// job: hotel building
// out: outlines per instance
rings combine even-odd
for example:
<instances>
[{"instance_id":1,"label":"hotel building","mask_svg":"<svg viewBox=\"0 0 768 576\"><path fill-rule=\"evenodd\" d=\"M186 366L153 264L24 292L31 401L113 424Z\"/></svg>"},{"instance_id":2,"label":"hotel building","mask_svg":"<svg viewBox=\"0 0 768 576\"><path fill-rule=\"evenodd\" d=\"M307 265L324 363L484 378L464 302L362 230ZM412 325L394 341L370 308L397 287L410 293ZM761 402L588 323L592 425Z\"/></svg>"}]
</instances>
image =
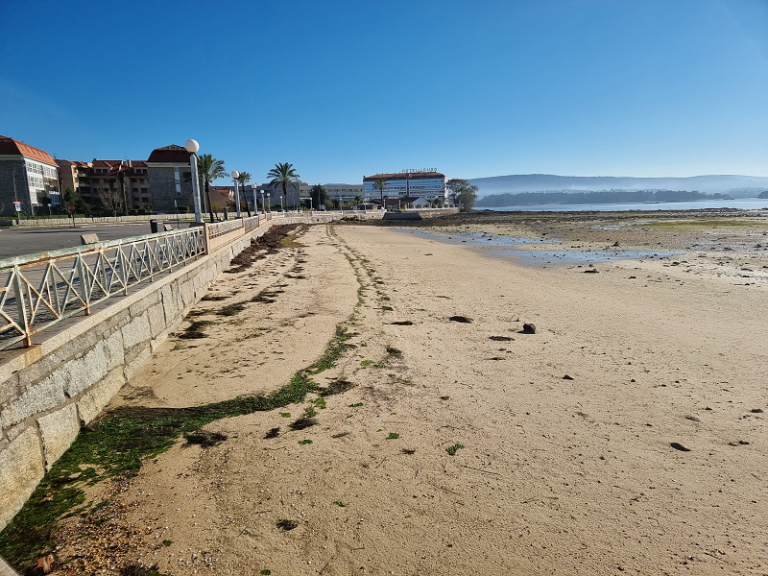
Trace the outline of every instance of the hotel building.
<instances>
[{"instance_id":1,"label":"hotel building","mask_svg":"<svg viewBox=\"0 0 768 576\"><path fill-rule=\"evenodd\" d=\"M374 184L379 178L384 178L385 182L384 196L390 198L408 198L410 202L421 200L440 199L444 201L447 199L446 176L434 170L407 170L400 173L386 173L363 177L363 181L366 200L380 200L380 192L374 188Z\"/></svg>"}]
</instances>

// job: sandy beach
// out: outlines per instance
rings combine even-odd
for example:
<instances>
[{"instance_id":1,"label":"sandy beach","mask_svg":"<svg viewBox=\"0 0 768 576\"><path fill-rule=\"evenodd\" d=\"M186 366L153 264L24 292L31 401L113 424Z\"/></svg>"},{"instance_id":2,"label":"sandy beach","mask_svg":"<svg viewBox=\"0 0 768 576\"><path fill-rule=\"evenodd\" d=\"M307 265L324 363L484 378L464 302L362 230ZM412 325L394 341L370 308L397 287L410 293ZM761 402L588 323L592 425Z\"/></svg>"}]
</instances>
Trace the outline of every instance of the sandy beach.
<instances>
[{"instance_id":1,"label":"sandy beach","mask_svg":"<svg viewBox=\"0 0 768 576\"><path fill-rule=\"evenodd\" d=\"M179 442L144 465L135 479L91 487L93 498L113 495L101 527L73 518L59 536L59 557L74 559L55 574L85 573L85 566L117 574L117 564L138 563L170 575L322 575L683 574L768 574L768 465L766 359L768 345L765 219L738 228L726 241L695 228L592 228L582 223L455 221L444 227L420 228L457 244L386 227L345 224L301 227L284 247L237 272L222 275L188 320L204 335L198 338L171 337L112 402L112 407L182 408L275 391L324 355L336 335L344 354L311 378L328 394L310 393L302 403L211 422L204 431L221 434L212 447ZM457 233L561 240L554 246L571 251L622 249L678 251L673 258L528 265L498 254L499 248L462 245ZM87 555L90 540L112 538L120 555ZM292 431L291 424L308 415L315 425Z\"/></svg>"}]
</instances>

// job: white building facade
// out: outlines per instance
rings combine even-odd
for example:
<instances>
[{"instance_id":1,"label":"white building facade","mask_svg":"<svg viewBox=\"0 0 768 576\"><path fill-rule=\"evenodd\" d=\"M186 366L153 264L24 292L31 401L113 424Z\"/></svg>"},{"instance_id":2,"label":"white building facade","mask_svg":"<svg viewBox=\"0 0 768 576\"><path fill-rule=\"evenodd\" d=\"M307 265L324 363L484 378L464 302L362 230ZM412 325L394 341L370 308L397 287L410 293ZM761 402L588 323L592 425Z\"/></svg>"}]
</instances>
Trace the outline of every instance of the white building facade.
<instances>
[{"instance_id":1,"label":"white building facade","mask_svg":"<svg viewBox=\"0 0 768 576\"><path fill-rule=\"evenodd\" d=\"M407 198L412 202L420 200L441 200L445 202L447 198L446 176L435 169L420 169L416 170L405 170L399 173L384 173L363 177L364 192L366 200L379 200L381 194L374 186L375 182L382 177L385 181L384 196L391 199L396 198Z\"/></svg>"}]
</instances>

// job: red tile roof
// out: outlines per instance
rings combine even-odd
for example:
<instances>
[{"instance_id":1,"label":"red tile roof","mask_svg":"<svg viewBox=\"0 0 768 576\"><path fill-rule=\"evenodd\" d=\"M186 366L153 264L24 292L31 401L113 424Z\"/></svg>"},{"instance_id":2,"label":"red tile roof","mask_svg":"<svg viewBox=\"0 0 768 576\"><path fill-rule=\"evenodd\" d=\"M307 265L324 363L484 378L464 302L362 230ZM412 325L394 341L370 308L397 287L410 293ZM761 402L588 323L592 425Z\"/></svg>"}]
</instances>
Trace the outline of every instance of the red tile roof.
<instances>
[{"instance_id":1,"label":"red tile roof","mask_svg":"<svg viewBox=\"0 0 768 576\"><path fill-rule=\"evenodd\" d=\"M182 163L189 164L190 154L184 147L176 145L171 145L153 150L146 162L169 163Z\"/></svg>"},{"instance_id":2,"label":"red tile roof","mask_svg":"<svg viewBox=\"0 0 768 576\"><path fill-rule=\"evenodd\" d=\"M55 166L57 165L54 159L46 152L5 136L0 136L0 154L21 155L30 158Z\"/></svg>"}]
</instances>

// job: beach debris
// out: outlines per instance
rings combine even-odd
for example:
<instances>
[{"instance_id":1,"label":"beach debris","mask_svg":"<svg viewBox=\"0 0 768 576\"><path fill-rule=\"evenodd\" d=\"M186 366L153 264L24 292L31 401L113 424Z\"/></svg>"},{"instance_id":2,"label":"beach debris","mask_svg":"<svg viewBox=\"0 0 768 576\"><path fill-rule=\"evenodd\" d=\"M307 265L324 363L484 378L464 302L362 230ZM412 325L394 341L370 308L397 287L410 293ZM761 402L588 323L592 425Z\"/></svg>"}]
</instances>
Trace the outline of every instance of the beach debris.
<instances>
[{"instance_id":1,"label":"beach debris","mask_svg":"<svg viewBox=\"0 0 768 576\"><path fill-rule=\"evenodd\" d=\"M291 423L290 427L293 431L302 430L317 424L317 422L313 417L303 416L292 423Z\"/></svg>"},{"instance_id":2,"label":"beach debris","mask_svg":"<svg viewBox=\"0 0 768 576\"><path fill-rule=\"evenodd\" d=\"M522 332L528 334L535 334L537 330L536 326L532 323L524 323Z\"/></svg>"},{"instance_id":3,"label":"beach debris","mask_svg":"<svg viewBox=\"0 0 768 576\"><path fill-rule=\"evenodd\" d=\"M280 428L281 427L274 427L269 430L264 437L264 439L270 439L275 438L279 436Z\"/></svg>"},{"instance_id":4,"label":"beach debris","mask_svg":"<svg viewBox=\"0 0 768 576\"><path fill-rule=\"evenodd\" d=\"M414 454L416 450L414 449L413 449L404 448L400 451L404 454L410 455Z\"/></svg>"},{"instance_id":5,"label":"beach debris","mask_svg":"<svg viewBox=\"0 0 768 576\"><path fill-rule=\"evenodd\" d=\"M413 322L409 320L404 320L406 321L396 321L391 323L391 325L405 326L409 326L413 325Z\"/></svg>"},{"instance_id":6,"label":"beach debris","mask_svg":"<svg viewBox=\"0 0 768 576\"><path fill-rule=\"evenodd\" d=\"M688 448L681 444L677 442L673 442L669 445L673 448L677 450L687 452L688 452L692 450Z\"/></svg>"},{"instance_id":7,"label":"beach debris","mask_svg":"<svg viewBox=\"0 0 768 576\"><path fill-rule=\"evenodd\" d=\"M563 380L573 380L575 379L571 376L567 374L562 377Z\"/></svg>"},{"instance_id":8,"label":"beach debris","mask_svg":"<svg viewBox=\"0 0 768 576\"><path fill-rule=\"evenodd\" d=\"M599 273L599 270L595 269L588 269L583 271L585 272L583 273Z\"/></svg>"},{"instance_id":9,"label":"beach debris","mask_svg":"<svg viewBox=\"0 0 768 576\"><path fill-rule=\"evenodd\" d=\"M467 317L463 316L459 316L457 315L458 316L453 316L449 317L449 321L451 321L461 323L471 323L474 321L473 320Z\"/></svg>"},{"instance_id":10,"label":"beach debris","mask_svg":"<svg viewBox=\"0 0 768 576\"><path fill-rule=\"evenodd\" d=\"M227 440L227 436L219 432L210 432L202 430L185 435L186 445L196 444L206 448L215 446L221 442Z\"/></svg>"},{"instance_id":11,"label":"beach debris","mask_svg":"<svg viewBox=\"0 0 768 576\"><path fill-rule=\"evenodd\" d=\"M728 443L728 445L733 446L747 445L751 444L748 441L740 440L737 442L733 441Z\"/></svg>"},{"instance_id":12,"label":"beach debris","mask_svg":"<svg viewBox=\"0 0 768 576\"><path fill-rule=\"evenodd\" d=\"M756 414L762 413L765 411L761 410L763 409L758 408L750 410L751 413Z\"/></svg>"},{"instance_id":13,"label":"beach debris","mask_svg":"<svg viewBox=\"0 0 768 576\"><path fill-rule=\"evenodd\" d=\"M289 531L295 529L298 525L297 521L286 519L280 519L275 525L285 531Z\"/></svg>"},{"instance_id":14,"label":"beach debris","mask_svg":"<svg viewBox=\"0 0 768 576\"><path fill-rule=\"evenodd\" d=\"M515 339L514 338L506 336L490 336L489 339L493 341L504 341L504 342L508 341L512 341Z\"/></svg>"},{"instance_id":15,"label":"beach debris","mask_svg":"<svg viewBox=\"0 0 768 576\"><path fill-rule=\"evenodd\" d=\"M700 418L697 417L692 415L686 415L685 418L692 421L696 422L700 422Z\"/></svg>"},{"instance_id":16,"label":"beach debris","mask_svg":"<svg viewBox=\"0 0 768 576\"><path fill-rule=\"evenodd\" d=\"M442 396L440 396L440 399L443 400L449 400L450 398L450 396L446 395Z\"/></svg>"},{"instance_id":17,"label":"beach debris","mask_svg":"<svg viewBox=\"0 0 768 576\"><path fill-rule=\"evenodd\" d=\"M54 559L53 555L49 555L38 559L36 568L37 567L38 572L45 574L47 574L52 570Z\"/></svg>"}]
</instances>

